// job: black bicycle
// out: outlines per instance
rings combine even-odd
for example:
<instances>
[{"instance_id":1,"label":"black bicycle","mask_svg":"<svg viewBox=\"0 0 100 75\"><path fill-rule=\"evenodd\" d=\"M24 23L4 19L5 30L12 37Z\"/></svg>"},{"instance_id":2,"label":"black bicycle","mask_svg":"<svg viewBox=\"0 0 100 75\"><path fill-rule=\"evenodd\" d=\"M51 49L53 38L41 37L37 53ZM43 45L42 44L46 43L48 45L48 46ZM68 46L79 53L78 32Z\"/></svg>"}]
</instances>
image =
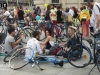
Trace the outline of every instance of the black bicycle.
<instances>
[{"instance_id":1,"label":"black bicycle","mask_svg":"<svg viewBox=\"0 0 100 75\"><path fill-rule=\"evenodd\" d=\"M76 45L73 47L72 46L70 50L69 48L68 55L68 60L71 65L77 68L83 68L89 65L90 63L91 65L91 60L95 65L89 73L88 75L89 75L95 66L97 66L97 67L100 73L100 46L99 48L100 44L100 40L99 42L96 42L96 38L100 35L100 33L91 33L92 37L93 35L94 40L93 47L93 51L94 55L92 55L92 53L89 47L87 47L87 45L82 42L82 34L77 34L80 36L77 38L80 38L80 43Z\"/></svg>"}]
</instances>

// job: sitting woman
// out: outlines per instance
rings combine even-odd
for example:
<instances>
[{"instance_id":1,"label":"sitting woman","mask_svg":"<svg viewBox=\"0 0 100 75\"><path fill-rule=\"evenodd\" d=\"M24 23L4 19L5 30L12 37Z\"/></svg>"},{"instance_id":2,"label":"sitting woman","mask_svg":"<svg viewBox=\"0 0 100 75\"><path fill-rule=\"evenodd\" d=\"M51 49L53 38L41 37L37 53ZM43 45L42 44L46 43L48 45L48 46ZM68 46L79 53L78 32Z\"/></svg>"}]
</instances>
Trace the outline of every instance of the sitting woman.
<instances>
[{"instance_id":1,"label":"sitting woman","mask_svg":"<svg viewBox=\"0 0 100 75\"><path fill-rule=\"evenodd\" d=\"M50 29L46 29L45 32L46 36L46 40L45 41L40 43L42 49L47 48L45 49L50 49L53 45L54 47L54 40L52 36L50 35L52 35L52 31Z\"/></svg>"}]
</instances>

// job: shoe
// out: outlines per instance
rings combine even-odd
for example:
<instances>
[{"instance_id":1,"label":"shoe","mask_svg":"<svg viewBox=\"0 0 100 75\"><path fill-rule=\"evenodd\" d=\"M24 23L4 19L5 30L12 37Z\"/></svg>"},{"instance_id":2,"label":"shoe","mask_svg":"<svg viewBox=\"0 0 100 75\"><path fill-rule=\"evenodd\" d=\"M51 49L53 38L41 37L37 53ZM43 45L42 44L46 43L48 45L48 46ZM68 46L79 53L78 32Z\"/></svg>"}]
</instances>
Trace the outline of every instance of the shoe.
<instances>
[{"instance_id":1,"label":"shoe","mask_svg":"<svg viewBox=\"0 0 100 75\"><path fill-rule=\"evenodd\" d=\"M63 59L62 61L54 63L56 65L60 65L58 66L63 67L64 64Z\"/></svg>"}]
</instances>

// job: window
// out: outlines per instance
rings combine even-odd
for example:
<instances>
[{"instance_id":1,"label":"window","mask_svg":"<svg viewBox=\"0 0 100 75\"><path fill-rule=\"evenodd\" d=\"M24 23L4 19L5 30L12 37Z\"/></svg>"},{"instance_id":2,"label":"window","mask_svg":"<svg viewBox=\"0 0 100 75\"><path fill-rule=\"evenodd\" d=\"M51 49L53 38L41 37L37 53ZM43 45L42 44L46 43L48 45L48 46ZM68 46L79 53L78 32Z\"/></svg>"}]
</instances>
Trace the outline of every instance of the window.
<instances>
[{"instance_id":1,"label":"window","mask_svg":"<svg viewBox=\"0 0 100 75\"><path fill-rule=\"evenodd\" d=\"M52 3L59 3L59 0L52 0Z\"/></svg>"}]
</instances>

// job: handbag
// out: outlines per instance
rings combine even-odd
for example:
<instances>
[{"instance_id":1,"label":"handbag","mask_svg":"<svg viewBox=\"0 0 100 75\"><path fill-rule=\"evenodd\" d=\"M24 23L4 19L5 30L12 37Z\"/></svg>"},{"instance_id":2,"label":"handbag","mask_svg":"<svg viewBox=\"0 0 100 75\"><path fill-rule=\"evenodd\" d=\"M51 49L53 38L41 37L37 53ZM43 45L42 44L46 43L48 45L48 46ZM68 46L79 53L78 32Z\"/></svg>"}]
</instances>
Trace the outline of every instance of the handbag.
<instances>
[{"instance_id":1,"label":"handbag","mask_svg":"<svg viewBox=\"0 0 100 75\"><path fill-rule=\"evenodd\" d=\"M68 15L68 21L69 23L74 24L73 17L70 15Z\"/></svg>"}]
</instances>

